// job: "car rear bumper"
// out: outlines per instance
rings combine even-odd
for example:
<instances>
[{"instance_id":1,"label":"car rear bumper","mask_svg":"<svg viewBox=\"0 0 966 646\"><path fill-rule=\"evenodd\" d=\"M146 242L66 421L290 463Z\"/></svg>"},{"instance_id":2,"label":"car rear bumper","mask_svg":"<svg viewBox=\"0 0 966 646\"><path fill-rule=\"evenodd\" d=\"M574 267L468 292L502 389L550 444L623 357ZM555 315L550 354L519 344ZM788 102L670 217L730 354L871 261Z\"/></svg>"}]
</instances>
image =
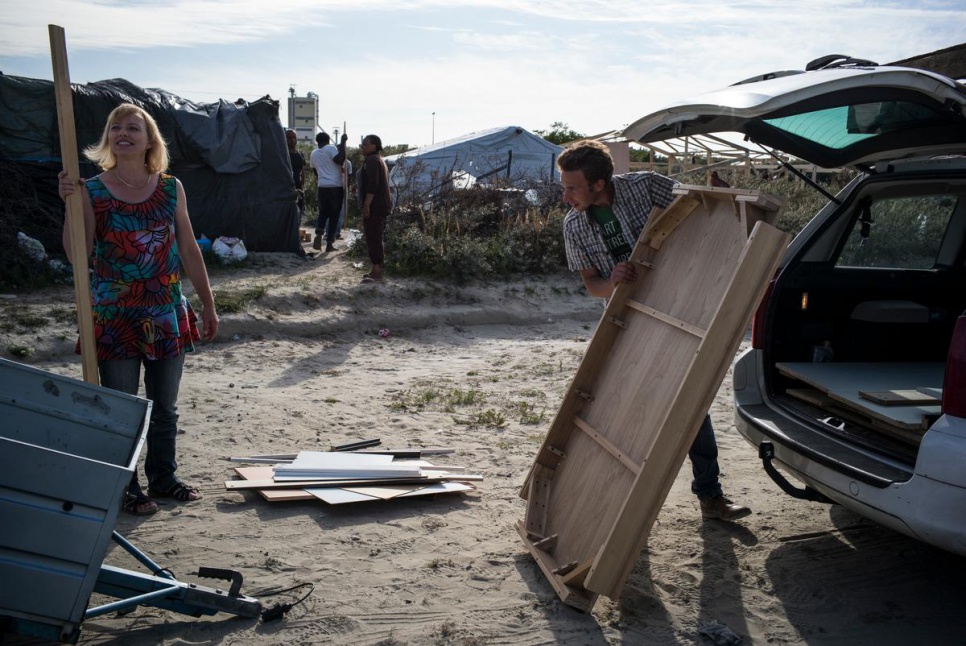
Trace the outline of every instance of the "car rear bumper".
<instances>
[{"instance_id":1,"label":"car rear bumper","mask_svg":"<svg viewBox=\"0 0 966 646\"><path fill-rule=\"evenodd\" d=\"M808 426L798 419L764 403L756 386L759 381L742 372L755 368L747 364L756 357L743 355L735 367L735 421L738 432L756 448L765 440L774 446L774 465L839 504L892 529L966 557L966 486L945 476L939 477L946 469L930 467L933 456L941 455L945 461L966 464L966 441L959 441L966 429L942 419L922 438L919 465L914 469L886 461L877 460L866 451L857 449L840 440Z\"/></svg>"}]
</instances>

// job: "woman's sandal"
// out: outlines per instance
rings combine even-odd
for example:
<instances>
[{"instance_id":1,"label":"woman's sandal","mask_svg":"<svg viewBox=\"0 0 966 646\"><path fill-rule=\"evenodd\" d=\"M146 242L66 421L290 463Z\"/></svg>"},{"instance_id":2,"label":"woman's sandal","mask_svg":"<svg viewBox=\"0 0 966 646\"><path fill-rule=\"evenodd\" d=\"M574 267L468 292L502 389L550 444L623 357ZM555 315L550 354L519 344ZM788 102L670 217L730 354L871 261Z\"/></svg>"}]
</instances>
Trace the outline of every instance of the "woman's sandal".
<instances>
[{"instance_id":1,"label":"woman's sandal","mask_svg":"<svg viewBox=\"0 0 966 646\"><path fill-rule=\"evenodd\" d=\"M166 491L148 490L151 496L157 498L170 498L182 502L188 502L200 500L204 497L197 488L185 484L185 483L178 481Z\"/></svg>"},{"instance_id":2,"label":"woman's sandal","mask_svg":"<svg viewBox=\"0 0 966 646\"><path fill-rule=\"evenodd\" d=\"M149 497L141 493L136 494L127 494L122 504L123 511L129 514L139 516L145 516L155 514L159 509L158 504Z\"/></svg>"}]
</instances>

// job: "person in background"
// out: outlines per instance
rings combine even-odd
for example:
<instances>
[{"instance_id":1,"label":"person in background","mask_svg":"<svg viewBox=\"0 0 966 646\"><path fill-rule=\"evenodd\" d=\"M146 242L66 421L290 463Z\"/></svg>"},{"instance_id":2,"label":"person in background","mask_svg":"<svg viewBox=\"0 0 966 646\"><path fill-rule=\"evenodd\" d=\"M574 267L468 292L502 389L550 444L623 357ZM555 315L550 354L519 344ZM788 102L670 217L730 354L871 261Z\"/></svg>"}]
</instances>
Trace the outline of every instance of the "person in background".
<instances>
[{"instance_id":1,"label":"person in background","mask_svg":"<svg viewBox=\"0 0 966 646\"><path fill-rule=\"evenodd\" d=\"M287 145L290 157L293 175L293 181L296 193L296 201L298 208L300 221L304 214L304 170L306 163L303 153L298 148L297 132L291 128L285 131Z\"/></svg>"},{"instance_id":2,"label":"person in background","mask_svg":"<svg viewBox=\"0 0 966 646\"><path fill-rule=\"evenodd\" d=\"M357 177L357 184L363 219L363 227L372 266L371 271L363 276L363 282L374 282L383 280L384 250L384 235L387 219L391 211L392 201L389 185L389 177L388 168L380 153L383 148L380 137L370 134L363 138L361 146L365 159Z\"/></svg>"},{"instance_id":3,"label":"person in background","mask_svg":"<svg viewBox=\"0 0 966 646\"><path fill-rule=\"evenodd\" d=\"M730 184L724 180L720 177L717 171L712 171L710 178L710 185L713 187L726 188L730 188Z\"/></svg>"},{"instance_id":4,"label":"person in background","mask_svg":"<svg viewBox=\"0 0 966 646\"><path fill-rule=\"evenodd\" d=\"M353 176L353 168L351 160L346 159L343 168L343 183L346 197L343 200L343 204L340 213L338 223L336 239L341 239L342 237L341 232L343 228L347 210L350 181Z\"/></svg>"},{"instance_id":5,"label":"person in background","mask_svg":"<svg viewBox=\"0 0 966 646\"><path fill-rule=\"evenodd\" d=\"M344 200L342 170L345 154L347 136L344 132L338 147L330 143L330 137L326 132L319 132L316 137L318 148L311 153L309 161L317 177L319 215L312 249L321 250L322 235L325 234L326 245L325 252L335 251L334 245L340 213Z\"/></svg>"},{"instance_id":6,"label":"person in background","mask_svg":"<svg viewBox=\"0 0 966 646\"><path fill-rule=\"evenodd\" d=\"M585 287L591 295L607 299L619 283L632 283L636 278L635 266L627 260L653 208L667 209L673 199L674 180L654 172L639 172L613 176L614 163L606 146L596 141L580 141L565 149L558 158L564 200L571 208L564 220L563 229L568 266L573 271L579 271ZM718 451L710 416L706 416L689 451L693 477L691 490L698 498L703 519L735 520L750 515L750 509L734 503L723 494L719 479Z\"/></svg>"},{"instance_id":7,"label":"person in background","mask_svg":"<svg viewBox=\"0 0 966 646\"><path fill-rule=\"evenodd\" d=\"M84 256L91 260L91 294L94 332L100 382L105 387L137 395L143 366L145 396L153 402L148 431L145 465L148 495L142 490L135 470L122 507L125 512L138 515L154 514L159 507L153 498L168 498L185 503L203 498L199 490L182 482L176 475L177 401L185 356L201 338L194 309L182 292L181 271L187 275L202 305L203 337L210 341L216 336L219 322L206 268L189 219L184 188L179 180L165 172L169 161L167 147L153 118L143 108L123 103L111 111L99 142L85 149L84 154L104 171L87 181L68 176L66 170L59 173L59 194L64 200L79 188L83 196L83 213L86 241L84 249L71 249L68 223L64 226L63 243L69 260Z\"/></svg>"}]
</instances>

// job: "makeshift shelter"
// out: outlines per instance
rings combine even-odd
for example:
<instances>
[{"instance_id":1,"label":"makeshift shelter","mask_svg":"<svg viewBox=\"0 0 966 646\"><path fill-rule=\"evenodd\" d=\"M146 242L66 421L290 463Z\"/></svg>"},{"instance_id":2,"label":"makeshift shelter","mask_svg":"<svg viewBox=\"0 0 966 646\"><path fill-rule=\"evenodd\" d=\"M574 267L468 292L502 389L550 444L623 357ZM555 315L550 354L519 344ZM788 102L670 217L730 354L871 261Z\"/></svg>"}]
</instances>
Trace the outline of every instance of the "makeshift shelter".
<instances>
[{"instance_id":1,"label":"makeshift shelter","mask_svg":"<svg viewBox=\"0 0 966 646\"><path fill-rule=\"evenodd\" d=\"M554 180L559 176L554 165L563 148L517 126L506 126L470 133L456 138L387 157L386 161L391 167L390 180L397 191L412 187L424 192L433 193L452 182L456 187L464 187L478 183L494 183L499 180L507 185L523 188L529 182Z\"/></svg>"},{"instance_id":2,"label":"makeshift shelter","mask_svg":"<svg viewBox=\"0 0 966 646\"><path fill-rule=\"evenodd\" d=\"M154 117L170 149L170 172L178 177L185 187L190 217L195 235L241 237L249 251L288 251L304 254L298 237L299 214L296 206L290 159L278 113L279 103L266 96L254 102L194 103L159 89L143 89L121 78L85 84L72 84L73 103L79 151L98 141L110 111L123 101L139 105ZM28 167L37 194L51 193L56 201L56 173L62 166L53 82L0 74L0 156L5 164ZM88 178L99 171L82 157L81 174Z\"/></svg>"}]
</instances>

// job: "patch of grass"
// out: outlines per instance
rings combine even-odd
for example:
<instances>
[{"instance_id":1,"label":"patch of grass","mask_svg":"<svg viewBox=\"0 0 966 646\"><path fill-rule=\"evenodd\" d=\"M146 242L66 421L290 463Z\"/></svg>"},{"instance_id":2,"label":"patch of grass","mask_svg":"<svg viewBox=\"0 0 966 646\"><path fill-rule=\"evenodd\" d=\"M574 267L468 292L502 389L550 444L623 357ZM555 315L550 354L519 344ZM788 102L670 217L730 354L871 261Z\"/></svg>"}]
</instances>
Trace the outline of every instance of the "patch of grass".
<instances>
[{"instance_id":1,"label":"patch of grass","mask_svg":"<svg viewBox=\"0 0 966 646\"><path fill-rule=\"evenodd\" d=\"M546 414L544 409L537 410L533 405L525 401L521 401L516 404L516 409L520 423L531 425L540 424L546 420Z\"/></svg>"},{"instance_id":2,"label":"patch of grass","mask_svg":"<svg viewBox=\"0 0 966 646\"><path fill-rule=\"evenodd\" d=\"M264 285L260 285L238 290L232 291L219 290L214 292L214 298L216 307L219 313L223 314L243 312L252 303L266 295L268 291L268 287Z\"/></svg>"},{"instance_id":3,"label":"patch of grass","mask_svg":"<svg viewBox=\"0 0 966 646\"><path fill-rule=\"evenodd\" d=\"M540 376L552 376L564 370L563 364L562 360L558 360L557 366L551 363L541 363L528 369L535 375Z\"/></svg>"},{"instance_id":4,"label":"patch of grass","mask_svg":"<svg viewBox=\"0 0 966 646\"><path fill-rule=\"evenodd\" d=\"M441 397L441 392L433 388L427 388L419 391L407 390L393 396L390 406L391 410L421 410Z\"/></svg>"},{"instance_id":5,"label":"patch of grass","mask_svg":"<svg viewBox=\"0 0 966 646\"><path fill-rule=\"evenodd\" d=\"M14 324L22 328L29 330L39 329L45 326L50 320L44 315L37 314L25 308L18 308L13 311L10 317Z\"/></svg>"},{"instance_id":6,"label":"patch of grass","mask_svg":"<svg viewBox=\"0 0 966 646\"><path fill-rule=\"evenodd\" d=\"M76 309L72 307L55 307L50 310L49 314L54 321L67 324L76 324L77 319L76 314Z\"/></svg>"},{"instance_id":7,"label":"patch of grass","mask_svg":"<svg viewBox=\"0 0 966 646\"><path fill-rule=\"evenodd\" d=\"M458 388L451 390L446 400L447 407L466 406L483 403L486 399L486 394L482 391L473 389L463 390Z\"/></svg>"},{"instance_id":8,"label":"patch of grass","mask_svg":"<svg viewBox=\"0 0 966 646\"><path fill-rule=\"evenodd\" d=\"M506 426L506 417L501 413L492 409L488 409L481 412L476 415L476 423L481 426L500 428Z\"/></svg>"},{"instance_id":9,"label":"patch of grass","mask_svg":"<svg viewBox=\"0 0 966 646\"><path fill-rule=\"evenodd\" d=\"M25 358L30 355L33 351L31 347L23 345L15 344L7 346L7 352L11 355L18 358Z\"/></svg>"}]
</instances>

